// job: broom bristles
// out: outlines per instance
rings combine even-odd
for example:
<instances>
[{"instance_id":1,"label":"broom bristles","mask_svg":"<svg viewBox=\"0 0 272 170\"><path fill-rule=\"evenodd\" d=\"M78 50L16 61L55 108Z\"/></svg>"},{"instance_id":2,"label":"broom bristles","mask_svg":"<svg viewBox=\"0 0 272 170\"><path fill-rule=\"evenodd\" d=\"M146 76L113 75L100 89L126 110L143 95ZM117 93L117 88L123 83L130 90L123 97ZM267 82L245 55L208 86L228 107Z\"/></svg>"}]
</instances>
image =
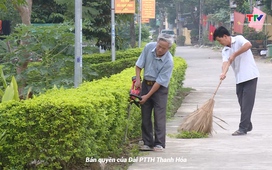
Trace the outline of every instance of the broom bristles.
<instances>
[{"instance_id":1,"label":"broom bristles","mask_svg":"<svg viewBox=\"0 0 272 170\"><path fill-rule=\"evenodd\" d=\"M213 110L214 104L215 102L213 98L212 98L207 101L199 108L190 114L186 117L185 118L183 122L180 126L178 130L181 131L188 131L192 132L193 131L202 133L207 134L211 134L213 129L212 127L213 123Z\"/></svg>"}]
</instances>

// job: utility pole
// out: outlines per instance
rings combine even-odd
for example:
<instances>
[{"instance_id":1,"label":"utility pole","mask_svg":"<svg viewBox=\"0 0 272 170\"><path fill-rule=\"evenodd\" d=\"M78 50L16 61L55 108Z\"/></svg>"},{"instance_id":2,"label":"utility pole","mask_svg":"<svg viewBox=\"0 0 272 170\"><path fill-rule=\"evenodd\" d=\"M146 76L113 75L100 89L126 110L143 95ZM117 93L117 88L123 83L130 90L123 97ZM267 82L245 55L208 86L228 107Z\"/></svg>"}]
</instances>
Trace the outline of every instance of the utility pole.
<instances>
[{"instance_id":1,"label":"utility pole","mask_svg":"<svg viewBox=\"0 0 272 170\"><path fill-rule=\"evenodd\" d=\"M203 43L202 38L202 25L203 21L202 16L202 7L203 3L202 5L202 0L199 0L199 45L202 45L202 41Z\"/></svg>"},{"instance_id":2,"label":"utility pole","mask_svg":"<svg viewBox=\"0 0 272 170\"><path fill-rule=\"evenodd\" d=\"M75 51L74 68L74 87L77 88L82 82L82 0L75 0Z\"/></svg>"},{"instance_id":3,"label":"utility pole","mask_svg":"<svg viewBox=\"0 0 272 170\"><path fill-rule=\"evenodd\" d=\"M234 16L234 12L237 7L236 2L234 0L230 0L230 7L231 11L230 18L230 32L232 36L234 34L233 30Z\"/></svg>"},{"instance_id":4,"label":"utility pole","mask_svg":"<svg viewBox=\"0 0 272 170\"><path fill-rule=\"evenodd\" d=\"M142 19L142 15L141 17L142 9L142 0L139 0L139 6L138 15L139 23L138 21L139 25L139 37L138 44L140 49L141 45L141 34L142 30L141 32L142 28L141 29L142 25L141 26Z\"/></svg>"},{"instance_id":5,"label":"utility pole","mask_svg":"<svg viewBox=\"0 0 272 170\"><path fill-rule=\"evenodd\" d=\"M177 25L177 36L183 35L182 32L181 16L181 11L180 2L176 2L176 11L177 15L176 19Z\"/></svg>"},{"instance_id":6,"label":"utility pole","mask_svg":"<svg viewBox=\"0 0 272 170\"><path fill-rule=\"evenodd\" d=\"M115 0L111 0L111 47L112 61L115 61Z\"/></svg>"},{"instance_id":7,"label":"utility pole","mask_svg":"<svg viewBox=\"0 0 272 170\"><path fill-rule=\"evenodd\" d=\"M253 11L253 4L252 0L248 0L248 1L250 5L250 13L254 12Z\"/></svg>"}]
</instances>

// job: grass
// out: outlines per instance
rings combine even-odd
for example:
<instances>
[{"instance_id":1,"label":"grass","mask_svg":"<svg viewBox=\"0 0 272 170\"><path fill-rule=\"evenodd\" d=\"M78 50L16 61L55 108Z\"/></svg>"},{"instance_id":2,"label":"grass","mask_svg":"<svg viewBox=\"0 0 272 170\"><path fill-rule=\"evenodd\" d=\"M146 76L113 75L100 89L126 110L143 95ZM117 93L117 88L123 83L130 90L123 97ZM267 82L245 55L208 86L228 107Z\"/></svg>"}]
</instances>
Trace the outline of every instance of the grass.
<instances>
[{"instance_id":1,"label":"grass","mask_svg":"<svg viewBox=\"0 0 272 170\"><path fill-rule=\"evenodd\" d=\"M183 131L179 133L176 135L176 138L190 139L195 138L208 138L209 136L209 134L202 133L193 131L192 132L188 131Z\"/></svg>"},{"instance_id":2,"label":"grass","mask_svg":"<svg viewBox=\"0 0 272 170\"><path fill-rule=\"evenodd\" d=\"M187 131L183 131L181 132L177 133L179 134L168 134L169 137L174 138L188 139L203 138L208 138L209 136L209 134L206 134L198 132L192 131L193 132Z\"/></svg>"}]
</instances>

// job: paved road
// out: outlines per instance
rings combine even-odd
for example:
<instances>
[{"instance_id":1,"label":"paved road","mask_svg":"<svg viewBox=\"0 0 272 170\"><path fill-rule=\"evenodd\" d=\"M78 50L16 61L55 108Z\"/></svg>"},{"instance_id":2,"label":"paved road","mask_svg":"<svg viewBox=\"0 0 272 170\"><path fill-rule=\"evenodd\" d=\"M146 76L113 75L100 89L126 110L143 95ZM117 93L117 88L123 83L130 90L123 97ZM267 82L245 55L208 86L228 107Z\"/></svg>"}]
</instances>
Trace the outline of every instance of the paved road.
<instances>
[{"instance_id":1,"label":"paved road","mask_svg":"<svg viewBox=\"0 0 272 170\"><path fill-rule=\"evenodd\" d=\"M264 59L255 59L261 75L258 81L257 95L252 117L253 126L253 131L244 136L230 136L234 131L238 129L240 114L235 91L235 83L232 69L229 70L227 77L221 85L215 98L214 115L218 116L226 121L228 125L224 126L228 130L223 130L214 123L214 132L212 137L200 139L179 139L167 137L166 148L164 152L144 152L141 156L137 157L138 162L132 164L128 170L178 170L182 169L187 170L272 170L272 76L272 63ZM185 58L188 64L186 75L186 79L184 82L184 87L191 87L195 90L186 97L179 109L174 118L167 123L167 133L172 134L177 133L177 129L181 122L184 116L194 111L197 106L201 106L204 102L211 98L219 82L219 75L221 71L221 57L220 53L207 48L183 47L178 47L176 55Z\"/></svg>"}]
</instances>

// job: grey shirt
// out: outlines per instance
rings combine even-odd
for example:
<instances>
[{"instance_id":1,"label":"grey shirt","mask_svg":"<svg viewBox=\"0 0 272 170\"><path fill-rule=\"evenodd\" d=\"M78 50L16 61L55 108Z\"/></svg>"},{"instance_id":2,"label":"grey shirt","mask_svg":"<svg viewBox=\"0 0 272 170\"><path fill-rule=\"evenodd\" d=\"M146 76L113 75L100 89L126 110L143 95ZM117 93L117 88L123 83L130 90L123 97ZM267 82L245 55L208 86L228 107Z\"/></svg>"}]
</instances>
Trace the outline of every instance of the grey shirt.
<instances>
[{"instance_id":1,"label":"grey shirt","mask_svg":"<svg viewBox=\"0 0 272 170\"><path fill-rule=\"evenodd\" d=\"M173 67L173 58L170 52L168 51L161 57L157 57L155 52L156 48L157 42L152 42L147 44L138 59L135 65L144 70L144 79L147 80L151 81L155 81L159 84L165 87L168 87L172 73Z\"/></svg>"}]
</instances>

